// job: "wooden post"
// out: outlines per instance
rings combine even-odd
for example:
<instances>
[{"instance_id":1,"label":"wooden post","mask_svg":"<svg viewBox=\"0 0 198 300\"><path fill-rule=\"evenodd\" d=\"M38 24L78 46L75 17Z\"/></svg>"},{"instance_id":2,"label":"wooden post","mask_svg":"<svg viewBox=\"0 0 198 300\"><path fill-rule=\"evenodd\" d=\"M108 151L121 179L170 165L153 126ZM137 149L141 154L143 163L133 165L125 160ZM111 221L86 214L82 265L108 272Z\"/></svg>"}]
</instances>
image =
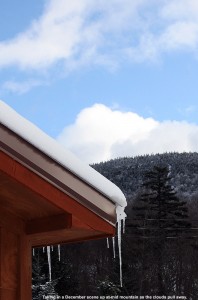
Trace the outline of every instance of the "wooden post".
<instances>
[{"instance_id":1,"label":"wooden post","mask_svg":"<svg viewBox=\"0 0 198 300\"><path fill-rule=\"evenodd\" d=\"M0 300L32 300L31 285L31 278L32 274L31 263L32 256L31 249L31 245L29 240L26 235L22 235L16 234L0 226Z\"/></svg>"},{"instance_id":2,"label":"wooden post","mask_svg":"<svg viewBox=\"0 0 198 300\"><path fill-rule=\"evenodd\" d=\"M31 288L32 282L32 247L29 238L25 235L24 235L20 237L20 264L19 268L20 272L20 286L19 295L18 299L23 300L31 300L32 298L32 286Z\"/></svg>"},{"instance_id":3,"label":"wooden post","mask_svg":"<svg viewBox=\"0 0 198 300\"><path fill-rule=\"evenodd\" d=\"M19 253L19 240L18 236L8 231L1 227L0 230L0 300L17 300L18 292L18 287L19 267L19 259L18 261Z\"/></svg>"}]
</instances>

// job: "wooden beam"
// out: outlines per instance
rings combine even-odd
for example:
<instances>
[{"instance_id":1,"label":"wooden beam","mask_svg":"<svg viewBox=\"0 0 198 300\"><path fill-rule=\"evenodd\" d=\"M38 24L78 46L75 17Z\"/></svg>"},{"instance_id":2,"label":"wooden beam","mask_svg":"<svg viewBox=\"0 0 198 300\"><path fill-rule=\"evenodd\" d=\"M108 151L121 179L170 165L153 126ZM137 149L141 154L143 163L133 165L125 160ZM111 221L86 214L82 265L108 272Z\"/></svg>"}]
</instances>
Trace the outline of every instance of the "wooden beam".
<instances>
[{"instance_id":1,"label":"wooden beam","mask_svg":"<svg viewBox=\"0 0 198 300\"><path fill-rule=\"evenodd\" d=\"M47 234L35 234L31 235L31 243L33 247L43 247L47 245L52 245L65 244L81 242L99 239L105 238L111 236L109 234L105 234L98 231L82 230L83 231L75 230L71 230L64 230L57 232L50 232Z\"/></svg>"},{"instance_id":2,"label":"wooden beam","mask_svg":"<svg viewBox=\"0 0 198 300\"><path fill-rule=\"evenodd\" d=\"M75 217L72 215L70 215L71 217L72 224L70 228L49 231L47 232L41 232L30 234L28 236L31 240L32 246L35 247L40 247L48 245L63 244L72 243L82 241L90 240L107 237L112 236L115 234L114 229L114 227L111 234L109 233L104 233L100 231L97 231L91 228L80 220L79 220Z\"/></svg>"},{"instance_id":3,"label":"wooden beam","mask_svg":"<svg viewBox=\"0 0 198 300\"><path fill-rule=\"evenodd\" d=\"M71 197L60 190L27 168L16 161L5 153L1 151L0 154L0 169L12 178L30 189L57 207L61 208L64 211L75 216L94 230L102 232L106 234L114 235L115 231L115 227L87 208Z\"/></svg>"},{"instance_id":4,"label":"wooden beam","mask_svg":"<svg viewBox=\"0 0 198 300\"><path fill-rule=\"evenodd\" d=\"M70 214L62 214L60 215L51 216L37 219L36 219L26 222L26 234L31 235L31 234L40 233L47 233L45 232L60 230L67 229L71 228L72 222L72 218Z\"/></svg>"},{"instance_id":5,"label":"wooden beam","mask_svg":"<svg viewBox=\"0 0 198 300\"><path fill-rule=\"evenodd\" d=\"M0 227L3 227L11 232L12 232L16 234L24 234L25 230L25 222L13 214L8 211L8 210L4 208L0 205Z\"/></svg>"}]
</instances>

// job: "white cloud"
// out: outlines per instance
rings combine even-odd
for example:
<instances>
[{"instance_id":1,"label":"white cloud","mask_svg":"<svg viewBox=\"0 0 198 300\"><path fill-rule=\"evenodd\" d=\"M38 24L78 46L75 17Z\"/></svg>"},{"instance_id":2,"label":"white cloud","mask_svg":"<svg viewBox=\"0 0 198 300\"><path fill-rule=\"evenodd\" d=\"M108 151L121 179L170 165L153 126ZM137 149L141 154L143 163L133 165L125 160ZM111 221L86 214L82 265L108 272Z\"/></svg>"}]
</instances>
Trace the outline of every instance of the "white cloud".
<instances>
[{"instance_id":1,"label":"white cloud","mask_svg":"<svg viewBox=\"0 0 198 300\"><path fill-rule=\"evenodd\" d=\"M198 21L197 23L189 21L187 22L188 21L184 22L177 22L173 24L169 25L169 26L159 40L161 48L164 50L172 50L186 48L192 50L196 50L198 43Z\"/></svg>"},{"instance_id":2,"label":"white cloud","mask_svg":"<svg viewBox=\"0 0 198 300\"><path fill-rule=\"evenodd\" d=\"M114 110L102 104L97 104L82 110L77 117L74 123L63 130L57 138L58 141L73 152L84 161L90 163L102 161L122 156L128 156L175 151L181 152L186 151L198 151L198 126L186 122L170 121L159 122L151 118L144 118L133 112L123 112L118 110Z\"/></svg>"},{"instance_id":3,"label":"white cloud","mask_svg":"<svg viewBox=\"0 0 198 300\"><path fill-rule=\"evenodd\" d=\"M130 59L134 61L157 60L163 52L186 49L197 52L198 40L198 6L196 0L173 0L169 1L149 0L100 0L96 1L88 0L75 0L71 1L59 0L48 0L43 13L38 19L33 21L30 27L13 38L12 39L0 42L0 67L5 67L15 65L23 69L45 69L60 61L64 62L67 69L69 69L88 64L97 64L104 65L110 68L116 67L123 59Z\"/></svg>"},{"instance_id":4,"label":"white cloud","mask_svg":"<svg viewBox=\"0 0 198 300\"><path fill-rule=\"evenodd\" d=\"M195 0L170 0L172 1L167 1L161 10L161 16L164 18L175 20L180 20L181 18L185 20L193 20L197 21L198 19L198 2Z\"/></svg>"},{"instance_id":5,"label":"white cloud","mask_svg":"<svg viewBox=\"0 0 198 300\"><path fill-rule=\"evenodd\" d=\"M42 85L47 83L44 83L44 81L41 81L34 79L30 79L26 81L20 81L22 82L16 81L12 81L14 80L7 81L2 84L2 88L9 91L13 93L22 94L26 93L34 87L37 87Z\"/></svg>"},{"instance_id":6,"label":"white cloud","mask_svg":"<svg viewBox=\"0 0 198 300\"><path fill-rule=\"evenodd\" d=\"M82 1L78 2L77 0L71 1L65 1L61 0L57 1L48 1L48 5L40 19L34 21L29 29L15 37L14 39L0 43L0 65L3 66L15 64L22 68L29 68L38 69L50 66L51 65L58 60L65 59L71 55L72 51L74 51L74 46L78 43L80 38L79 29L81 26L81 16L86 7L86 1Z\"/></svg>"},{"instance_id":7,"label":"white cloud","mask_svg":"<svg viewBox=\"0 0 198 300\"><path fill-rule=\"evenodd\" d=\"M137 6L146 0L136 0L129 5L130 0L116 0L107 2L103 0L95 2L88 0L75 0L71 1L59 0L48 0L44 13L40 18L32 23L31 27L14 38L0 43L0 66L18 65L21 68L42 69L50 66L58 61L63 60L70 66L78 64L89 63L90 60L96 64L109 64L105 53L99 51L100 47L111 45L104 36L108 33L112 34L120 31L129 24L129 18L133 15ZM112 37L112 42L115 42Z\"/></svg>"}]
</instances>

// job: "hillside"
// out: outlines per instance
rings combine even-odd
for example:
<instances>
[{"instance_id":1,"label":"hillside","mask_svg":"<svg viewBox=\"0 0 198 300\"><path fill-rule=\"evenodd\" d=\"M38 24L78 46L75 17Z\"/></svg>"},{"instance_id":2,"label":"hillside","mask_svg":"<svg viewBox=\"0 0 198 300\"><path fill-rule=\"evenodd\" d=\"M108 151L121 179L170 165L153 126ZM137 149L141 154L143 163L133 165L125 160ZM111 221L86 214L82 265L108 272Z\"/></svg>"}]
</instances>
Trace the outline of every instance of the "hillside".
<instances>
[{"instance_id":1,"label":"hillside","mask_svg":"<svg viewBox=\"0 0 198 300\"><path fill-rule=\"evenodd\" d=\"M172 183L176 190L179 194L190 195L197 192L198 184L198 152L192 153L167 153L163 154L149 155L133 157L128 157L120 158L97 164L92 165L93 168L120 187L129 200L138 192L141 187L143 179L145 172L151 170L153 166L158 165L168 165L171 171Z\"/></svg>"}]
</instances>

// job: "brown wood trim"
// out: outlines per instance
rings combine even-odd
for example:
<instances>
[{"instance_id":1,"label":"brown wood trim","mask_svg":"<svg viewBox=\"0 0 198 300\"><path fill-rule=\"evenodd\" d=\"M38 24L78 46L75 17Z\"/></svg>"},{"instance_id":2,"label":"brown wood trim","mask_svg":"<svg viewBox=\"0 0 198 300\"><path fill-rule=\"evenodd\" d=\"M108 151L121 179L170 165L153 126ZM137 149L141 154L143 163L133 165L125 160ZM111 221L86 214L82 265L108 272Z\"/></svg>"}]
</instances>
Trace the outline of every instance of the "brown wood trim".
<instances>
[{"instance_id":1,"label":"brown wood trim","mask_svg":"<svg viewBox=\"0 0 198 300\"><path fill-rule=\"evenodd\" d=\"M0 207L0 227L2 227L16 234L24 234L25 230L25 222L23 221L19 218L2 207Z\"/></svg>"},{"instance_id":2,"label":"brown wood trim","mask_svg":"<svg viewBox=\"0 0 198 300\"><path fill-rule=\"evenodd\" d=\"M50 231L54 231L58 230L67 229L71 228L72 222L72 218L70 214L62 214L60 215L52 216L36 219L26 222L26 234L31 235L31 234L48 232Z\"/></svg>"}]
</instances>

